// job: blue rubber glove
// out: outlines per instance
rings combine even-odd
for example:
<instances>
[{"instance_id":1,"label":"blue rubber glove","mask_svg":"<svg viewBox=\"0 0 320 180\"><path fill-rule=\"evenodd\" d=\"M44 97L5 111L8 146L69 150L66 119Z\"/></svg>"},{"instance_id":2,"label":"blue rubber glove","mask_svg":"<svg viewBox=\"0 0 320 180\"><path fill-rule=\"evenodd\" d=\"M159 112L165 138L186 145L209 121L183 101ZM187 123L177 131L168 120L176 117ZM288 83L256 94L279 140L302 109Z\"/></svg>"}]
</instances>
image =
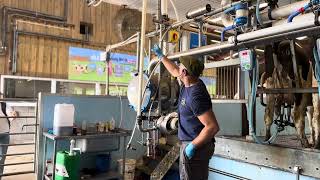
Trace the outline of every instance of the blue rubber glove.
<instances>
[{"instance_id":1,"label":"blue rubber glove","mask_svg":"<svg viewBox=\"0 0 320 180\"><path fill-rule=\"evenodd\" d=\"M159 59L161 61L164 56L163 52L162 51L158 45L156 44L154 44L153 48L150 50L155 53L155 56L156 54Z\"/></svg>"},{"instance_id":2,"label":"blue rubber glove","mask_svg":"<svg viewBox=\"0 0 320 180\"><path fill-rule=\"evenodd\" d=\"M191 143L190 143L186 146L185 151L185 155L186 155L188 159L190 159L194 156L196 148L195 145L194 145Z\"/></svg>"}]
</instances>

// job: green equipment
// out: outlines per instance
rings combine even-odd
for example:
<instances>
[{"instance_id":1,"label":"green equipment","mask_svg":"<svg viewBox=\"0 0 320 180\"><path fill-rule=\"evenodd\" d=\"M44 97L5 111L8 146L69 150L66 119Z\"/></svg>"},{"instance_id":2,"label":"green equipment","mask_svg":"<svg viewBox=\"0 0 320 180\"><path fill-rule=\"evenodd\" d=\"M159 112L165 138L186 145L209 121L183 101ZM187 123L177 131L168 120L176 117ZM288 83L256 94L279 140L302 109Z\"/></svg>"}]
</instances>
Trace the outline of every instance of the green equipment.
<instances>
[{"instance_id":1,"label":"green equipment","mask_svg":"<svg viewBox=\"0 0 320 180\"><path fill-rule=\"evenodd\" d=\"M73 151L75 150L74 145L75 141L71 139L70 152L65 151L61 151L57 152L56 158L55 175L55 180L79 180L80 178L79 168L80 160L80 154Z\"/></svg>"}]
</instances>

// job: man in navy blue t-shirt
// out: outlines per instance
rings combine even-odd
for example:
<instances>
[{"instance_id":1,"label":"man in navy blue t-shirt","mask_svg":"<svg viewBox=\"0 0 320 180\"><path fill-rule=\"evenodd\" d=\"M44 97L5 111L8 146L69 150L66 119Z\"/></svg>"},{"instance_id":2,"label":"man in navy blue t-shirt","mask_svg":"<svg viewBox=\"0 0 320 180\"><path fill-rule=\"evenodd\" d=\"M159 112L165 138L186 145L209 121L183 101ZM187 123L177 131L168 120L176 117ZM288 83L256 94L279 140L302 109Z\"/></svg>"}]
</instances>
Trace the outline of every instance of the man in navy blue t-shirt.
<instances>
[{"instance_id":1,"label":"man in navy blue t-shirt","mask_svg":"<svg viewBox=\"0 0 320 180\"><path fill-rule=\"evenodd\" d=\"M212 105L210 96L204 83L199 78L204 68L204 63L191 56L179 57L180 65L178 66L163 55L161 50L156 44L152 50L162 62L172 76L177 77L183 82L179 98L179 123L178 136L182 143L180 150L180 179L185 180L195 180L193 179L201 180L208 179L208 167L209 161L214 151L214 136L219 130L219 126L212 110Z\"/></svg>"}]
</instances>

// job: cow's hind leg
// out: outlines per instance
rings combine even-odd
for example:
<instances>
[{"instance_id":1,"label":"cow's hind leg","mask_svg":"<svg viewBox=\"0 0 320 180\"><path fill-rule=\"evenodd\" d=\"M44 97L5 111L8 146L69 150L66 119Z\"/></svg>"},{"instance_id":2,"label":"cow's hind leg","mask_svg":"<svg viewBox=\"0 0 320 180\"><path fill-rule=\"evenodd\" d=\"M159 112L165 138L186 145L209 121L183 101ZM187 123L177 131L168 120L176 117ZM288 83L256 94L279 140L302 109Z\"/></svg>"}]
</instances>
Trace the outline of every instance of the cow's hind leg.
<instances>
[{"instance_id":1,"label":"cow's hind leg","mask_svg":"<svg viewBox=\"0 0 320 180\"><path fill-rule=\"evenodd\" d=\"M311 146L314 145L315 140L314 137L315 137L314 134L315 134L313 126L313 118L314 110L313 106L308 106L307 109L307 115L308 121L310 132L310 137L311 135L309 143Z\"/></svg>"},{"instance_id":2,"label":"cow's hind leg","mask_svg":"<svg viewBox=\"0 0 320 180\"><path fill-rule=\"evenodd\" d=\"M299 140L300 139L302 146L306 148L310 147L310 146L307 139L305 132L305 117L306 103L307 99L305 95L306 94L303 94L302 101L300 105L298 106L295 105L294 108L293 117L295 126L298 136Z\"/></svg>"},{"instance_id":3,"label":"cow's hind leg","mask_svg":"<svg viewBox=\"0 0 320 180\"><path fill-rule=\"evenodd\" d=\"M267 105L265 109L264 119L266 128L266 135L265 139L266 141L270 139L271 137L271 126L273 122L274 112L274 104L275 98L274 100L274 95L269 94L268 96L267 94Z\"/></svg>"},{"instance_id":4,"label":"cow's hind leg","mask_svg":"<svg viewBox=\"0 0 320 180\"><path fill-rule=\"evenodd\" d=\"M313 136L314 142L314 148L319 149L320 149L320 111L319 113L320 109L319 95L317 94L313 94L313 104L314 110L312 122L312 128L314 132L314 138Z\"/></svg>"}]
</instances>

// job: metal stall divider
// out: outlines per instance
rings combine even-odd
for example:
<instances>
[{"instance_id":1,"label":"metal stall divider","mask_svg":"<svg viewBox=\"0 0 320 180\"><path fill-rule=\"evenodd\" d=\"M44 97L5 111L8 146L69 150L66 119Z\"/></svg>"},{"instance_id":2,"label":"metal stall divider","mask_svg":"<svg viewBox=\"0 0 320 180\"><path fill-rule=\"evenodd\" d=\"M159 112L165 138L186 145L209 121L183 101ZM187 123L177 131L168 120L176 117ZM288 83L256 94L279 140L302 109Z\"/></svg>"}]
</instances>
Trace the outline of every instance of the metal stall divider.
<instances>
[{"instance_id":1,"label":"metal stall divider","mask_svg":"<svg viewBox=\"0 0 320 180\"><path fill-rule=\"evenodd\" d=\"M29 155L33 155L33 160L31 161L7 163L0 164L0 166L4 167L9 166L16 166L29 164L33 164L33 168L32 170L24 171L19 171L11 172L0 174L0 177L8 176L12 176L26 174L35 173L36 169L36 156L37 140L36 142L37 136L38 127L37 108L37 99L33 99L11 98L2 98L1 97L0 102L4 102L9 103L7 102L24 103L22 102L34 103L35 111L34 110L35 115L31 116L1 116L0 118L4 118L29 119L35 119L35 123L31 124L25 124L22 126L22 130L24 130L24 127L28 127L33 126L34 128L35 126L34 131L28 132L9 132L8 135L11 136L21 136L22 140L28 137L25 135L34 135L33 141L31 142L22 143L18 143L0 144L0 146L14 147L15 146L27 146L34 145L34 150L32 151L27 151L20 153L11 153L9 154L7 153L0 155L0 157L24 156ZM0 135L3 135L8 133L0 133Z\"/></svg>"}]
</instances>

